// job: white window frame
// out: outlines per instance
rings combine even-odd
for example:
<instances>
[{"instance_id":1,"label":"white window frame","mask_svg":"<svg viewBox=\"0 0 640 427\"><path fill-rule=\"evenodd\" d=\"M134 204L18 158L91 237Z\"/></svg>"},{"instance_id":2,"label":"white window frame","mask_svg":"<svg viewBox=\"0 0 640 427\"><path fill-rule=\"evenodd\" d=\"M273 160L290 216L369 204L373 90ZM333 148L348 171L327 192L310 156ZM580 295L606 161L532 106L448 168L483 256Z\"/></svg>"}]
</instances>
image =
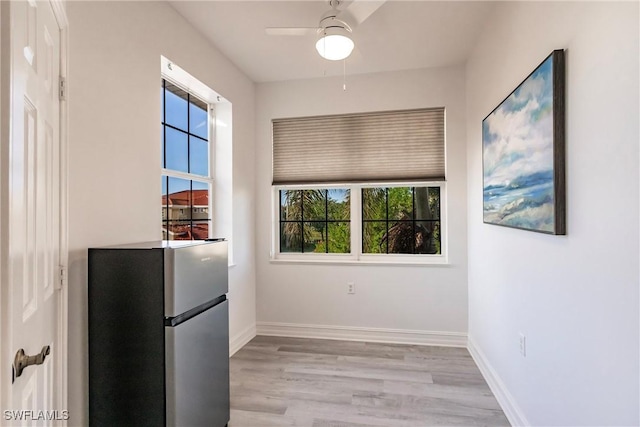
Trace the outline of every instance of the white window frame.
<instances>
[{"instance_id":1,"label":"white window frame","mask_svg":"<svg viewBox=\"0 0 640 427\"><path fill-rule=\"evenodd\" d=\"M234 266L233 209L233 106L230 100L193 76L170 59L160 55L161 77L175 84L180 86L208 104L210 109L209 120L210 124L209 141L209 151L211 158L209 173L211 181L210 197L208 209L208 213L212 221L209 231L209 237L224 238L228 241L228 261L230 267ZM195 179L201 181L202 177Z\"/></svg>"},{"instance_id":2,"label":"white window frame","mask_svg":"<svg viewBox=\"0 0 640 427\"><path fill-rule=\"evenodd\" d=\"M200 175L192 173L183 172L162 167L161 170L161 177L177 178L187 180L195 181L207 184L209 194L208 201L209 217L208 238L214 237L214 217L213 202L215 198L215 137L216 133L215 106L196 93L188 89L188 82L183 82L173 77L163 73L161 78L179 87L206 104L208 108L207 113L208 122L207 126L208 132L208 153L209 161L208 176ZM193 204L187 208L194 211ZM167 239L169 239L168 233L169 228L167 225Z\"/></svg>"},{"instance_id":3,"label":"white window frame","mask_svg":"<svg viewBox=\"0 0 640 427\"><path fill-rule=\"evenodd\" d=\"M276 185L272 186L272 217L271 262L278 263L283 263L376 264L440 265L448 264L447 194L445 181L407 181L405 182L389 182L334 184ZM378 188L381 187L440 187L440 228L441 254L366 254L362 252L362 213L361 189L366 188ZM351 249L350 254L320 253L286 253L280 252L280 190L304 190L307 189L350 189L350 211Z\"/></svg>"}]
</instances>

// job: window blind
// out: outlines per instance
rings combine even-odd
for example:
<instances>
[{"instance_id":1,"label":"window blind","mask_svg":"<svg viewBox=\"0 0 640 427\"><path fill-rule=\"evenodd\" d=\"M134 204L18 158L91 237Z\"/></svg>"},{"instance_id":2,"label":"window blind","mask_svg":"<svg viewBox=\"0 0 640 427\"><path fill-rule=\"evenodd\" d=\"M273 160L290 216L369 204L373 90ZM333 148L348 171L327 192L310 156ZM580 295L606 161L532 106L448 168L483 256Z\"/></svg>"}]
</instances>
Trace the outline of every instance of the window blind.
<instances>
[{"instance_id":1,"label":"window blind","mask_svg":"<svg viewBox=\"0 0 640 427\"><path fill-rule=\"evenodd\" d=\"M180 87L173 83L168 80L162 79L165 89L171 92L179 97L192 103L204 110L207 111L208 107L207 103L201 100L195 95Z\"/></svg>"},{"instance_id":2,"label":"window blind","mask_svg":"<svg viewBox=\"0 0 640 427\"><path fill-rule=\"evenodd\" d=\"M444 107L423 109L311 117L276 119L272 120L273 140L273 185L316 183L395 181L445 180L444 120Z\"/></svg>"}]
</instances>

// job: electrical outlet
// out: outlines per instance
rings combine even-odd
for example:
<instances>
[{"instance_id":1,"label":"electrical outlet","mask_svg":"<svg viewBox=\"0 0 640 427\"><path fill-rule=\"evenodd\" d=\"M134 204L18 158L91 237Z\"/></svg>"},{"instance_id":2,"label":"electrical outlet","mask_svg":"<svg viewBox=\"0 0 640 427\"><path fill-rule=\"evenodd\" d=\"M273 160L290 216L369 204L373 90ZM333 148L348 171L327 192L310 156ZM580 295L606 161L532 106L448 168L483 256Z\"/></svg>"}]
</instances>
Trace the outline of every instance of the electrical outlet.
<instances>
[{"instance_id":1,"label":"electrical outlet","mask_svg":"<svg viewBox=\"0 0 640 427\"><path fill-rule=\"evenodd\" d=\"M355 283L353 282L347 282L347 293L350 294L355 294Z\"/></svg>"},{"instance_id":2,"label":"electrical outlet","mask_svg":"<svg viewBox=\"0 0 640 427\"><path fill-rule=\"evenodd\" d=\"M519 348L520 354L524 357L526 357L526 337L523 333L519 333Z\"/></svg>"}]
</instances>

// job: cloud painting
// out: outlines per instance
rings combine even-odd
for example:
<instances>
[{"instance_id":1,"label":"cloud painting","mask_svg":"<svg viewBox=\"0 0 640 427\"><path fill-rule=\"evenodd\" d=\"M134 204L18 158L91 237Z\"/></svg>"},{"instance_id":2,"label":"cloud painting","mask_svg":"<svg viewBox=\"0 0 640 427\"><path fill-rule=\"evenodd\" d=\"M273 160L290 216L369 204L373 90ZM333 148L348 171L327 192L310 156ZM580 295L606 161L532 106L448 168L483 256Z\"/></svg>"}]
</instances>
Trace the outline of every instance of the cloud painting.
<instances>
[{"instance_id":1,"label":"cloud painting","mask_svg":"<svg viewBox=\"0 0 640 427\"><path fill-rule=\"evenodd\" d=\"M553 53L506 99L490 114L483 121L483 198L484 222L554 234L558 234L556 228L556 188L554 181L554 65Z\"/></svg>"}]
</instances>

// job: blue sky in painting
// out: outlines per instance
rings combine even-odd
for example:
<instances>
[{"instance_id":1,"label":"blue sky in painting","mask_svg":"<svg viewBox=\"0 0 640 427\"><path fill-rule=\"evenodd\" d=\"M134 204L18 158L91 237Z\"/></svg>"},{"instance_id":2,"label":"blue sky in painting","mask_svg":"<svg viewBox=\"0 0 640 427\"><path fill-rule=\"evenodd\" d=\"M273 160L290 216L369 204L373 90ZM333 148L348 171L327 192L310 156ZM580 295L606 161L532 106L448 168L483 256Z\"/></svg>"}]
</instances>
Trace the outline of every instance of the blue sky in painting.
<instances>
[{"instance_id":1,"label":"blue sky in painting","mask_svg":"<svg viewBox=\"0 0 640 427\"><path fill-rule=\"evenodd\" d=\"M485 221L546 231L552 230L553 224L553 116L552 57L549 57L494 111L483 122L484 213Z\"/></svg>"}]
</instances>

